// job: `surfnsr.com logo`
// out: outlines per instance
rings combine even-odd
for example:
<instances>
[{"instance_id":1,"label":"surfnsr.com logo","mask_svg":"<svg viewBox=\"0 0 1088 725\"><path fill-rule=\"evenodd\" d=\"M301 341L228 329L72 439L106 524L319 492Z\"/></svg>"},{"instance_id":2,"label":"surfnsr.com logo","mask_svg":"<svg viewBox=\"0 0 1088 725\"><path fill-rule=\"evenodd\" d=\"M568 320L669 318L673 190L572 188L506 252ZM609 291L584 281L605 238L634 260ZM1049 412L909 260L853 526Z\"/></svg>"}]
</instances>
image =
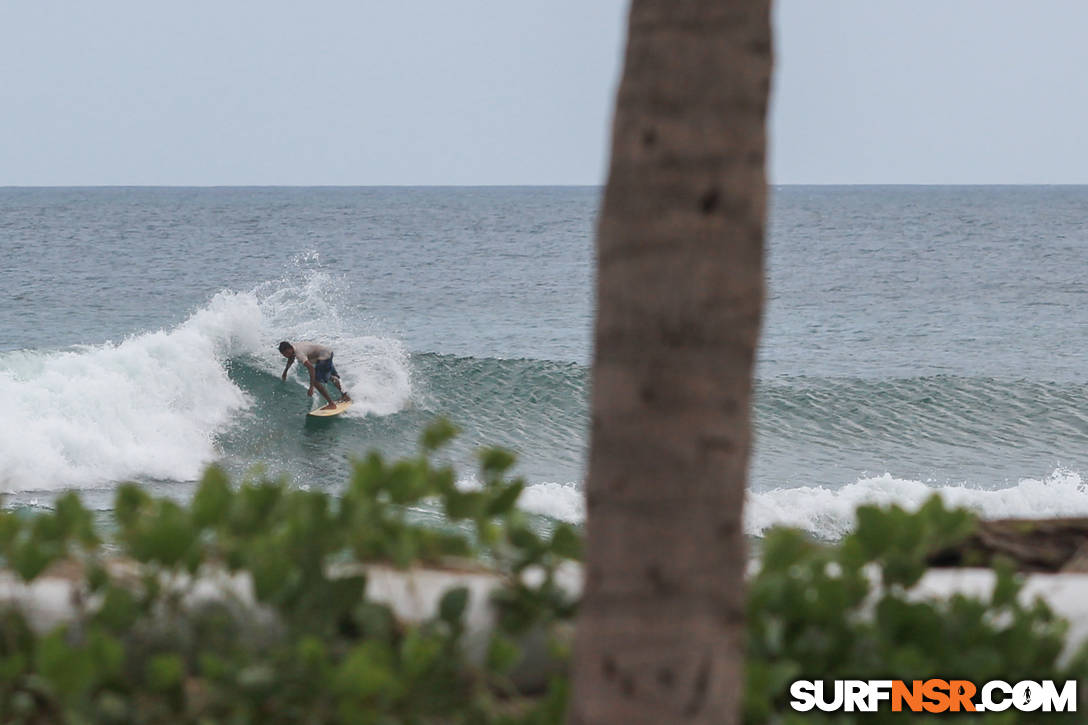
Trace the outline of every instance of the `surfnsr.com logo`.
<instances>
[{"instance_id":1,"label":"surfnsr.com logo","mask_svg":"<svg viewBox=\"0 0 1088 725\"><path fill-rule=\"evenodd\" d=\"M1077 686L1074 680L1057 683L1053 680L1009 682L995 680L979 685L967 680L928 679L924 680L840 680L828 681L796 680L790 686L790 705L794 711L807 712L815 709L825 712L875 712L879 710L916 713L973 712L999 712L1011 709L1023 712L1077 712Z\"/></svg>"}]
</instances>

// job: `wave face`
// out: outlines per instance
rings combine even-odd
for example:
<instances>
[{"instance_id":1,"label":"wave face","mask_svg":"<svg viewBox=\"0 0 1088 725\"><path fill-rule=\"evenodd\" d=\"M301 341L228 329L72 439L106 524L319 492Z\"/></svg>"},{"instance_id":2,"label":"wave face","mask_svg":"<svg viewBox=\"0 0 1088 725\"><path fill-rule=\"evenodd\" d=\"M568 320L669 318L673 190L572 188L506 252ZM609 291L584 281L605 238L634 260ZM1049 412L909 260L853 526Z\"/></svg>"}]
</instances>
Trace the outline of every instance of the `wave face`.
<instances>
[{"instance_id":1,"label":"wave face","mask_svg":"<svg viewBox=\"0 0 1088 725\"><path fill-rule=\"evenodd\" d=\"M1088 390L1078 384L999 379L990 377L933 376L896 379L807 378L778 381L758 387L756 417L759 449L755 467L755 489L811 485L838 487L857 478L857 474L891 472L900 477L931 481L957 481L988 488L1001 488L1034 472L1038 474L1061 467L1086 471L1085 451L1088 446Z\"/></svg>"},{"instance_id":2,"label":"wave face","mask_svg":"<svg viewBox=\"0 0 1088 725\"><path fill-rule=\"evenodd\" d=\"M798 526L823 538L837 538L853 527L853 509L864 503L919 505L935 491L949 503L966 506L987 517L1088 514L1088 492L1080 476L1088 467L1088 391L1079 384L942 375L887 379L831 378L780 379L757 388L757 445L745 524L749 534L758 535L776 523Z\"/></svg>"},{"instance_id":3,"label":"wave face","mask_svg":"<svg viewBox=\"0 0 1088 725\"><path fill-rule=\"evenodd\" d=\"M588 370L574 363L521 359L467 358L427 353L412 356L413 370L418 383L415 398L416 405L430 413L443 415L465 427L468 436L475 438L477 444L502 445L521 452L522 459L539 460L541 476L563 474L573 480L580 475L584 453L588 391Z\"/></svg>"},{"instance_id":4,"label":"wave face","mask_svg":"<svg viewBox=\"0 0 1088 725\"><path fill-rule=\"evenodd\" d=\"M471 481L478 447L499 444L519 452L518 472L530 483L521 503L528 512L579 523L586 516L581 485L587 437L588 367L547 360L480 358L409 352L396 338L376 332L340 309L335 279L312 270L298 281L272 280L245 292L222 291L177 326L131 336L120 342L50 351L0 353L0 394L11 403L9 418L18 423L16 434L0 437L3 490L19 499L64 487L103 488L102 506L108 506L108 490L117 481L133 479L160 486L196 480L204 466L216 460L241 475L256 467L306 485L339 486L350 473L350 458L376 448L390 457L414 454L422 428L442 414L464 428L445 456ZM756 537L774 524L797 525L823 538L837 538L851 528L854 508L862 503L920 504L932 491L988 516L1088 514L1088 488L1081 479L1088 442L1088 393L1076 384L945 376L881 380L854 378L782 378L757 385L755 419L757 430L745 529ZM339 369L357 404L331 426L307 421L306 377L294 371L285 385L279 378L284 363L274 346L281 339L318 339L335 347Z\"/></svg>"},{"instance_id":5,"label":"wave face","mask_svg":"<svg viewBox=\"0 0 1088 725\"><path fill-rule=\"evenodd\" d=\"M932 376L891 379L827 378L784 380L759 387L757 416L771 431L786 432L826 445L838 446L858 441L881 441L914 447L920 443L945 442L958 445L968 442L1002 452L1010 447L1050 446L1056 434L1068 442L1088 443L1087 389L1079 384L1005 380L989 377Z\"/></svg>"}]
</instances>

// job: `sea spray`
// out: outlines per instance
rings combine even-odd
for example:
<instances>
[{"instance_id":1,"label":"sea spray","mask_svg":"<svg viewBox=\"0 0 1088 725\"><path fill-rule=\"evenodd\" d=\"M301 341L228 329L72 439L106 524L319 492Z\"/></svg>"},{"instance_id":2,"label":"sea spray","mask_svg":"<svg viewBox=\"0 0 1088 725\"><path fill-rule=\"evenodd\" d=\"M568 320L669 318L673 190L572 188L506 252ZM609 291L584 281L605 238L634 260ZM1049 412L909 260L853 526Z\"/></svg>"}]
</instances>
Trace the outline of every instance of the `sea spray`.
<instances>
[{"instance_id":1,"label":"sea spray","mask_svg":"<svg viewBox=\"0 0 1088 725\"><path fill-rule=\"evenodd\" d=\"M369 415L389 416L411 403L412 385L408 352L398 339L359 332L366 324L355 318L346 316L341 309L344 282L322 270L301 270L299 275L261 284L252 292L261 307L262 340L316 341L333 348L335 361L344 386L354 399L354 406L343 416L359 418ZM257 366L277 375L281 374L285 361L272 347L251 350ZM300 385L308 386L308 376L300 366L294 366L294 378ZM312 260L311 254L295 262L299 265Z\"/></svg>"}]
</instances>

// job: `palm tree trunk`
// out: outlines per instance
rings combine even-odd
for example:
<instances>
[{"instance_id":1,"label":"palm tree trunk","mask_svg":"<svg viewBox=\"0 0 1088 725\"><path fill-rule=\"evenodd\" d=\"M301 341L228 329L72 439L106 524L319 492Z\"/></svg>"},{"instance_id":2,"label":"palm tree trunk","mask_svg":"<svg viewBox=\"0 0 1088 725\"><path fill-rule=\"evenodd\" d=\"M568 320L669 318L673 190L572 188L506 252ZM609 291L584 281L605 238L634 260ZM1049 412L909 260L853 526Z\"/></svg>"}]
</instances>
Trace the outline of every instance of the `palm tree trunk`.
<instances>
[{"instance_id":1,"label":"palm tree trunk","mask_svg":"<svg viewBox=\"0 0 1088 725\"><path fill-rule=\"evenodd\" d=\"M770 0L632 0L625 66L614 119L611 164L598 230L598 276L590 458L587 483L588 557L575 654L572 717L574 723L738 723L743 665L743 576L746 560L741 520L750 444L750 400L763 297L765 119L771 72Z\"/></svg>"}]
</instances>

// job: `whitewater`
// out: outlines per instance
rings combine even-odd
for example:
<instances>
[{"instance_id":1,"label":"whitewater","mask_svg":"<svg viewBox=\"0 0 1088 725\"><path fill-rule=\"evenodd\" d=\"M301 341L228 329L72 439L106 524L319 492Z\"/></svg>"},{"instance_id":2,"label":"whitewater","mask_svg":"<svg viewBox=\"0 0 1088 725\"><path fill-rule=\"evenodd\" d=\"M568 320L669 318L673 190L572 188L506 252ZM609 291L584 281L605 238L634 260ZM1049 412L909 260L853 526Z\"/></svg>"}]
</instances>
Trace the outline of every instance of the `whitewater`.
<instances>
[{"instance_id":1,"label":"whitewater","mask_svg":"<svg viewBox=\"0 0 1088 725\"><path fill-rule=\"evenodd\" d=\"M271 374L278 374L267 343L278 335L302 340L319 334L355 365L344 378L358 402L348 416L387 415L409 404L411 390L404 349L394 340L345 333L335 314L330 314L317 290L329 280L316 274L300 289L284 285L247 292L221 292L177 327L132 335L120 342L78 346L58 351L17 351L0 354L0 396L11 404L9 412L19 423L19 434L0 438L0 459L6 463L0 477L5 492L94 486L130 478L195 480L207 464L217 460L216 438L244 412L254 413L255 401L229 375L230 366L245 363ZM286 310L318 311L305 317L287 315Z\"/></svg>"}]
</instances>

